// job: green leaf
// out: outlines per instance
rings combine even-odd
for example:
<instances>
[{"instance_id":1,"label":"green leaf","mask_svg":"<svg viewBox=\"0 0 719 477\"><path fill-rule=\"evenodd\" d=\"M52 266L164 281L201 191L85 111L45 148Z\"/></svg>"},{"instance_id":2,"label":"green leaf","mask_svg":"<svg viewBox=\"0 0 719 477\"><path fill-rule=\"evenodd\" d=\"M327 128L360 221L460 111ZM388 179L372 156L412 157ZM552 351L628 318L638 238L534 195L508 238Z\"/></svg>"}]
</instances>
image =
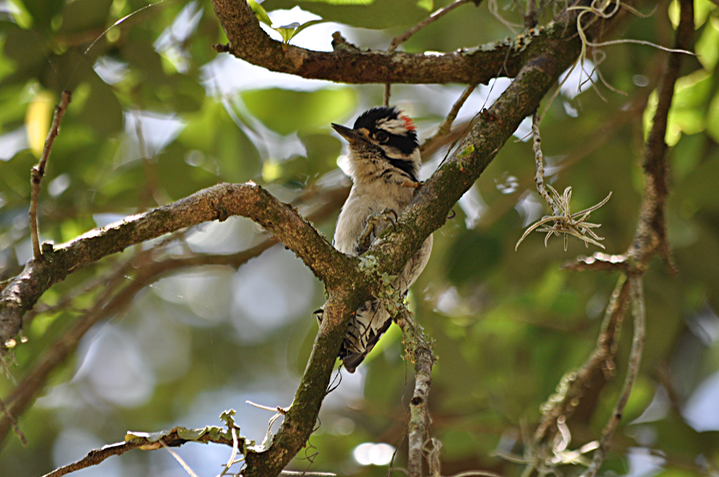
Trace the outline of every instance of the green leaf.
<instances>
[{"instance_id":1,"label":"green leaf","mask_svg":"<svg viewBox=\"0 0 719 477\"><path fill-rule=\"evenodd\" d=\"M282 36L284 43L288 43L291 39L305 29L311 26L324 22L322 19L318 19L307 22L303 24L299 24L298 22L294 22L290 24L281 27L273 28L276 31Z\"/></svg>"},{"instance_id":2,"label":"green leaf","mask_svg":"<svg viewBox=\"0 0 719 477\"><path fill-rule=\"evenodd\" d=\"M719 142L719 92L714 97L711 102L706 120L707 122L707 133L715 142Z\"/></svg>"},{"instance_id":3,"label":"green leaf","mask_svg":"<svg viewBox=\"0 0 719 477\"><path fill-rule=\"evenodd\" d=\"M234 417L236 413L237 412L233 409L229 409L222 412L220 416L220 420L222 420L228 426L235 426Z\"/></svg>"},{"instance_id":4,"label":"green leaf","mask_svg":"<svg viewBox=\"0 0 719 477\"><path fill-rule=\"evenodd\" d=\"M272 27L272 22L264 8L254 0L248 0L250 7L254 13L258 21Z\"/></svg>"},{"instance_id":5,"label":"green leaf","mask_svg":"<svg viewBox=\"0 0 719 477\"><path fill-rule=\"evenodd\" d=\"M53 17L61 11L66 2L62 0L15 0L11 2L21 10L20 22L22 20L24 28L28 28L32 25L36 30L48 28ZM31 17L30 21L27 17L28 13Z\"/></svg>"},{"instance_id":6,"label":"green leaf","mask_svg":"<svg viewBox=\"0 0 719 477\"><path fill-rule=\"evenodd\" d=\"M433 11L434 5L434 1L432 0L418 0L417 2L417 6L429 12Z\"/></svg>"},{"instance_id":7,"label":"green leaf","mask_svg":"<svg viewBox=\"0 0 719 477\"><path fill-rule=\"evenodd\" d=\"M707 23L701 36L697 42L695 48L699 60L703 67L708 71L712 71L717 63L719 56L719 48L716 47L719 43L719 19L713 17L710 22Z\"/></svg>"},{"instance_id":8,"label":"green leaf","mask_svg":"<svg viewBox=\"0 0 719 477\"><path fill-rule=\"evenodd\" d=\"M474 145L470 144L462 151L457 155L460 157L465 157L471 154L475 149Z\"/></svg>"}]
</instances>

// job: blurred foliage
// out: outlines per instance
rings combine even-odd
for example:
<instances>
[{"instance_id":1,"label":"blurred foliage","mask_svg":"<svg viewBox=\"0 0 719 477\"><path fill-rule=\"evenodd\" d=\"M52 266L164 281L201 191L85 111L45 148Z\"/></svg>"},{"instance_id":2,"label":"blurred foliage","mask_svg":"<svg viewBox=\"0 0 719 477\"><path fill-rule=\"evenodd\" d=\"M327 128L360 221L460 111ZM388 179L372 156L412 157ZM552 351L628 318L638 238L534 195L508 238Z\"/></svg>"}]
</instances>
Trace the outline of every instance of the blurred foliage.
<instances>
[{"instance_id":1,"label":"blurred foliage","mask_svg":"<svg viewBox=\"0 0 719 477\"><path fill-rule=\"evenodd\" d=\"M29 172L39 154L62 89L74 92L50 161L40 203L41 238L62 242L110 221L178 199L220 181L262 183L283 201L342 182L335 170L341 144L328 123L350 123L359 112L382 101L383 85L343 86L270 74L214 52L209 45L226 41L208 0L168 0L150 5L142 0L7 0L0 3L0 280L16 275L31 253L28 224ZM219 425L220 412L233 407L244 435L261 443L271 414L244 404L248 400L272 406L289 406L317 330L311 312L324 301L322 287L291 253L275 248L237 270L219 267L190 269L146 285L126 311L93 327L74 356L54 372L44 392L19 422L30 443L26 449L10 434L0 455L2 476L38 476L105 444L122 440L125 432ZM545 249L538 234L530 235L516 253L513 246L528 223L543 213L534 185L534 156L521 128L455 209L456 217L436 233L433 257L413 290L411 305L435 343L437 361L430 401L434 433L443 443L443 475L479 468L519 476L523 467L491 455L522 452L522 424L530 428L538 420L540 407L565 373L582 364L594 346L602 314L617 276L560 271L560 265L590 251L574 240L566 254L557 239ZM719 300L719 48L719 7L708 0L696 1L697 59L687 59L677 87L668 130L672 180L668 211L669 234L680 273L672 277L658 259L645 277L647 339L642 371L604 469L622 475L690 476L719 465ZM615 94L596 81L605 102L591 89L564 88L542 121L542 142L548 162L548 180L559 190L573 186L573 209L581 210L613 192L610 202L594 214L609 253L623 253L633 237L643 184L639 163L656 98L654 90L666 54L645 46L609 46L600 70L608 83L629 95ZM292 468L378 476L387 474L385 446L364 456L360 443L402 445L395 465L404 466L404 437L413 368L401 359L401 333L393 328L354 376L345 374L324 405L318 430ZM377 0L372 2L268 0L262 4L270 16L297 5L329 22L304 29L291 43L327 41L333 27L356 44L388 46L391 38L449 1ZM486 2L478 8L469 3L416 34L402 47L409 51L449 51L512 35L488 10ZM36 315L23 331L30 341L18 348L12 374L19 382L46 348L53 345L102 291L102 287L75 297L66 308ZM234 219L193 228L152 259L168 259L184 253L230 253L251 246L265 235L246 219ZM392 100L416 118L422 138L432 134L461 91L461 86L394 86ZM619 351L616 376L600 393L594 412L570 420L574 449L598 436L620 390L632 328L626 323ZM163 452L132 451L82 475L176 475L183 470ZM652 17L629 19L622 36L671 45L677 6L663 1ZM143 245L79 270L45 294L38 309L53 305L149 245ZM200 475L216 475L230 448L189 444L178 451ZM460 119L467 119L503 86L501 82L475 91ZM496 2L503 18L522 23L512 0ZM425 158L427 176L447 151ZM0 394L4 399L13 388L13 379L1 379ZM316 225L330 237L334 219ZM289 21L307 22L293 9Z\"/></svg>"}]
</instances>

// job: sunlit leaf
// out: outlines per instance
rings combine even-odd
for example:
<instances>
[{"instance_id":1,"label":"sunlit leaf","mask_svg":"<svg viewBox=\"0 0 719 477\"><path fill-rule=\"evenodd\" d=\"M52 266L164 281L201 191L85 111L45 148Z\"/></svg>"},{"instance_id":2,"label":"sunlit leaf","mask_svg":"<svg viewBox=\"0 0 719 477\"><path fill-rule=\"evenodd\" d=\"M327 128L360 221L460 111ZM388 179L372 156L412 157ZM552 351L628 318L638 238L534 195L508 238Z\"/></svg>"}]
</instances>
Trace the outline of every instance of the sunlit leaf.
<instances>
[{"instance_id":1,"label":"sunlit leaf","mask_svg":"<svg viewBox=\"0 0 719 477\"><path fill-rule=\"evenodd\" d=\"M307 22L303 24L296 22L280 27L273 27L274 30L281 34L284 43L289 43L292 38L298 34L303 30L311 26L324 22L325 21L320 19Z\"/></svg>"},{"instance_id":2,"label":"sunlit leaf","mask_svg":"<svg viewBox=\"0 0 719 477\"><path fill-rule=\"evenodd\" d=\"M254 0L247 0L256 17L260 22L272 27L272 22L264 8L258 3Z\"/></svg>"},{"instance_id":3,"label":"sunlit leaf","mask_svg":"<svg viewBox=\"0 0 719 477\"><path fill-rule=\"evenodd\" d=\"M37 93L28 106L25 119L25 124L29 146L34 155L39 158L42 152L45 140L48 132L50 128L50 124L55 104L55 97L50 92L42 91Z\"/></svg>"}]
</instances>

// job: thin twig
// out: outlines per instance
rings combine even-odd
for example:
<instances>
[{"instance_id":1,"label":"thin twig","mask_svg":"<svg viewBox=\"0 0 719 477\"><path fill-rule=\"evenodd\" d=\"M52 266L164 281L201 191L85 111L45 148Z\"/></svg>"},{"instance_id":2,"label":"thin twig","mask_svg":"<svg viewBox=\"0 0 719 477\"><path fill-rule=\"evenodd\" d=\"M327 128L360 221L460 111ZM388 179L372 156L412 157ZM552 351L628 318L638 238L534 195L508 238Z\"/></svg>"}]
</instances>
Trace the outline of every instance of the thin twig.
<instances>
[{"instance_id":1,"label":"thin twig","mask_svg":"<svg viewBox=\"0 0 719 477\"><path fill-rule=\"evenodd\" d=\"M405 31L403 34L393 39L388 49L388 52L393 52L399 45L403 43L420 30L456 8L466 3L473 1L478 6L482 0L456 0L454 2L433 12L430 16L421 22Z\"/></svg>"},{"instance_id":2,"label":"thin twig","mask_svg":"<svg viewBox=\"0 0 719 477\"><path fill-rule=\"evenodd\" d=\"M538 15L538 11L536 3L536 0L526 0L526 10L524 18L524 23L525 29L533 28L537 25Z\"/></svg>"},{"instance_id":3,"label":"thin twig","mask_svg":"<svg viewBox=\"0 0 719 477\"><path fill-rule=\"evenodd\" d=\"M533 437L535 445L543 441L552 441L547 436L550 427L556 426L556 422L561 416L569 417L574 411L593 378L601 373L611 376L614 365L614 357L616 353L626 304L629 298L629 285L625 276L621 276L609 301L597 340L595 349L584 365L575 373L570 373L557 388L557 393L549 398L541 408L543 417Z\"/></svg>"},{"instance_id":4,"label":"thin twig","mask_svg":"<svg viewBox=\"0 0 719 477\"><path fill-rule=\"evenodd\" d=\"M160 439L160 444L172 455L188 474L192 477L199 477L189 465L175 452L171 449Z\"/></svg>"},{"instance_id":5,"label":"thin twig","mask_svg":"<svg viewBox=\"0 0 719 477\"><path fill-rule=\"evenodd\" d=\"M232 437L232 441L233 441L231 454L224 468L219 477L220 477L226 474L236 462L236 457L239 451L239 442L237 432L237 428L234 426L230 426L230 430Z\"/></svg>"},{"instance_id":6,"label":"thin twig","mask_svg":"<svg viewBox=\"0 0 719 477\"><path fill-rule=\"evenodd\" d=\"M51 472L44 475L43 477L61 477L76 471L99 464L108 458L114 455L119 456L130 450L143 446L146 442L138 441L132 442L121 442L103 446L101 449L95 449L90 451L84 458L72 463L58 468Z\"/></svg>"},{"instance_id":7,"label":"thin twig","mask_svg":"<svg viewBox=\"0 0 719 477\"><path fill-rule=\"evenodd\" d=\"M503 18L499 12L499 8L496 0L489 0L488 4L488 8L490 12L496 19L510 30L512 34L516 36L519 32L514 27L522 28L522 25L512 23L507 20Z\"/></svg>"},{"instance_id":8,"label":"thin twig","mask_svg":"<svg viewBox=\"0 0 719 477\"><path fill-rule=\"evenodd\" d=\"M281 475L298 476L300 477L305 476L328 477L336 477L337 475L336 473L328 472L320 472L294 471L284 470L280 472Z\"/></svg>"},{"instance_id":9,"label":"thin twig","mask_svg":"<svg viewBox=\"0 0 719 477\"><path fill-rule=\"evenodd\" d=\"M660 45L648 41L633 39L620 39L618 40L614 40L602 42L593 42L587 41L586 46L597 47L610 46L622 44L634 44L650 46L663 52L683 54L691 56L697 56L696 53L687 50L664 47Z\"/></svg>"},{"instance_id":10,"label":"thin twig","mask_svg":"<svg viewBox=\"0 0 719 477\"><path fill-rule=\"evenodd\" d=\"M424 142L420 147L420 153L425 160L434 154L446 145L455 143L465 136L473 124L473 120L469 120L461 123L452 128L452 129L447 135L435 138L434 137Z\"/></svg>"},{"instance_id":11,"label":"thin twig","mask_svg":"<svg viewBox=\"0 0 719 477\"><path fill-rule=\"evenodd\" d=\"M403 340L406 354L415 365L415 384L413 396L410 402L410 420L408 424L408 476L413 477L422 477L422 460L425 453L425 442L427 442L431 420L428 410L428 400L431 383L431 374L433 365L436 360L432 352L432 343L427 339L421 326L416 323L407 309L402 307L396 320L403 333Z\"/></svg>"},{"instance_id":12,"label":"thin twig","mask_svg":"<svg viewBox=\"0 0 719 477\"><path fill-rule=\"evenodd\" d=\"M420 152L423 152L432 146L434 142L447 135L451 132L452 126L461 108L465 103L475 89L477 85L475 84L467 87L453 105L448 114L434 135L424 141L420 148Z\"/></svg>"},{"instance_id":13,"label":"thin twig","mask_svg":"<svg viewBox=\"0 0 719 477\"><path fill-rule=\"evenodd\" d=\"M478 6L482 0L455 0L453 3L437 10L424 20L407 30L401 35L393 39L387 51L389 53L394 51L403 43L420 30L430 24L439 19L446 14L458 7L468 2L473 1ZM391 83L385 84L384 97L384 106L389 106Z\"/></svg>"},{"instance_id":14,"label":"thin twig","mask_svg":"<svg viewBox=\"0 0 719 477\"><path fill-rule=\"evenodd\" d=\"M20 429L15 418L6 407L1 398L0 400L0 408L2 411L2 413L5 417L9 421L11 425L13 430L20 440L25 447L28 443L24 433Z\"/></svg>"},{"instance_id":15,"label":"thin twig","mask_svg":"<svg viewBox=\"0 0 719 477\"><path fill-rule=\"evenodd\" d=\"M272 407L259 404L253 402L248 400L246 400L246 404L248 404L253 407L271 412L276 413L286 414L287 410L278 406Z\"/></svg>"},{"instance_id":16,"label":"thin twig","mask_svg":"<svg viewBox=\"0 0 719 477\"><path fill-rule=\"evenodd\" d=\"M96 298L93 306L77 319L73 328L56 340L52 347L47 349L8 396L6 402L12 414L18 416L22 414L45 384L52 370L59 366L76 347L80 340L91 326L101 319L106 319L122 312L133 302L132 298L148 285L173 272L190 267L221 265L227 265L237 268L269 248L277 244L276 240L268 239L253 247L234 254L212 254L183 257L145 263L144 256L135 257L113 270L110 274L105 276L103 283L105 288L100 296ZM315 195L314 199L322 205L307 216L310 221L320 222L335 213L347 197L348 190L344 186L323 191L320 195ZM7 418L3 416L0 420L0 443L4 440L11 426ZM125 277L128 268L137 268L137 274L133 279L118 291L118 287L126 282ZM296 199L295 203L304 202L311 193L307 192ZM153 254L155 249L143 251L143 254ZM140 267L135 267L139 261L144 264Z\"/></svg>"},{"instance_id":17,"label":"thin twig","mask_svg":"<svg viewBox=\"0 0 719 477\"><path fill-rule=\"evenodd\" d=\"M625 407L630 395L639 370L645 336L645 312L642 279L641 275L630 275L629 282L631 307L634 320L634 334L627 372L620 396L610 417L603 431L599 447L595 452L591 464L587 470L580 477L594 477L604 461L608 449L615 431L622 418Z\"/></svg>"},{"instance_id":18,"label":"thin twig","mask_svg":"<svg viewBox=\"0 0 719 477\"><path fill-rule=\"evenodd\" d=\"M33 250L33 256L36 260L40 258L41 252L39 238L39 227L37 213L42 180L45 174L47 164L53 143L59 132L60 123L71 100L71 95L70 91L66 90L62 92L60 104L56 105L52 124L47 136L39 163L31 169L31 184L32 188L29 212L29 217Z\"/></svg>"},{"instance_id":19,"label":"thin twig","mask_svg":"<svg viewBox=\"0 0 719 477\"><path fill-rule=\"evenodd\" d=\"M294 470L283 470L279 475L295 475L301 477L305 475L312 477L312 476L321 477L338 477L334 472L301 472Z\"/></svg>"}]
</instances>

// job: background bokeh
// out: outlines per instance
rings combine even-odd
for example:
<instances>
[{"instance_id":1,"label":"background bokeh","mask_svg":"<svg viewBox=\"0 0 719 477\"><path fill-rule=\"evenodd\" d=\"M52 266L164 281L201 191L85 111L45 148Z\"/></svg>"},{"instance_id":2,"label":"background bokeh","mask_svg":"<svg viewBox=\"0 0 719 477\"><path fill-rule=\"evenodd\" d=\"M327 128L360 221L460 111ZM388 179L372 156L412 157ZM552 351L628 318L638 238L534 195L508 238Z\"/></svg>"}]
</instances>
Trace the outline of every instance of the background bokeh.
<instances>
[{"instance_id":1,"label":"background bokeh","mask_svg":"<svg viewBox=\"0 0 719 477\"><path fill-rule=\"evenodd\" d=\"M74 95L52 153L40 203L41 239L65 242L97 226L179 199L218 182L259 182L285 202L304 196L303 213L313 209L311 193L350 184L340 170L344 145L329 123L351 124L360 112L382 102L383 85L342 85L273 73L212 50L211 44L226 41L208 0L166 0L149 6L142 0L1 0L0 5L0 280L16 275L32 254L27 215L30 192L29 171L38 159L60 91L70 89ZM101 321L86 334L75 354L53 373L44 391L19 423L30 445L9 434L0 455L0 476L37 476L84 456L89 450L123 439L125 432L218 425L221 411L234 407L243 434L261 443L272 413L247 405L289 406L304 368L317 327L311 312L324 303L323 287L292 253L277 245L240 267L197 267L147 283L124 312ZM611 274L565 272L560 265L590 251L572 240L566 253L556 238L545 249L540 234L529 236L516 253L514 247L524 228L545 213L534 187L534 160L526 121L455 208L456 217L435 233L433 257L411 292L411 306L435 344L436 363L430 402L434 435L443 442L443 475L478 468L519 476L523 467L492 455L497 452L522 454L522 436L539 419L539 409L565 373L582 364L594 346L603 311L618 277ZM669 235L680 274L672 276L658 259L645 276L647 338L641 371L604 470L609 474L636 477L694 475L719 466L719 186L719 6L708 0L696 0L696 58L686 59L669 123L671 193L667 208ZM633 238L644 179L639 165L665 53L647 46L626 44L609 47L574 71L548 109L541 128L549 182L560 191L572 185L575 211L596 203L612 191L610 202L593 215L609 254L624 252ZM291 468L372 476L386 475L390 458L397 447L396 466L405 464L407 402L411 394L412 366L402 360L401 333L394 326L353 376L343 372L321 410L319 427ZM292 44L328 51L334 30L363 48L384 49L396 35L448 1L385 0L354 2L267 0L263 4L275 25L325 19L292 38ZM413 36L402 48L411 52L452 50L499 40L515 34L491 12L511 22L522 23L513 1L499 0L461 7ZM101 289L76 296L67 307L36 315L23 331L29 341L16 349L12 377L0 379L0 396L5 397L37 359L91 306ZM246 218L196 226L157 253L157 260L190 254L233 253L259 243L267 234ZM461 85L394 85L391 100L415 118L422 138L431 136L465 86ZM168 453L134 451L77 474L83 476L176 476L185 473ZM626 322L614 380L603 389L594 411L572 421L573 448L597 438L620 390L632 327ZM671 45L677 5L663 0L650 17L626 20L620 36ZM45 293L38 308L54 304L151 244L144 244L77 271ZM216 445L188 444L177 451L200 476L217 476L231 449ZM499 96L511 80L504 78L476 88L457 120L464 122ZM423 179L429 176L448 151L424 158ZM339 204L333 216L314 225L331 238ZM627 95L609 90L592 70L597 65L607 83ZM549 2L543 20L565 2ZM108 26L137 11L103 36ZM654 1L639 6L648 13Z\"/></svg>"}]
</instances>

